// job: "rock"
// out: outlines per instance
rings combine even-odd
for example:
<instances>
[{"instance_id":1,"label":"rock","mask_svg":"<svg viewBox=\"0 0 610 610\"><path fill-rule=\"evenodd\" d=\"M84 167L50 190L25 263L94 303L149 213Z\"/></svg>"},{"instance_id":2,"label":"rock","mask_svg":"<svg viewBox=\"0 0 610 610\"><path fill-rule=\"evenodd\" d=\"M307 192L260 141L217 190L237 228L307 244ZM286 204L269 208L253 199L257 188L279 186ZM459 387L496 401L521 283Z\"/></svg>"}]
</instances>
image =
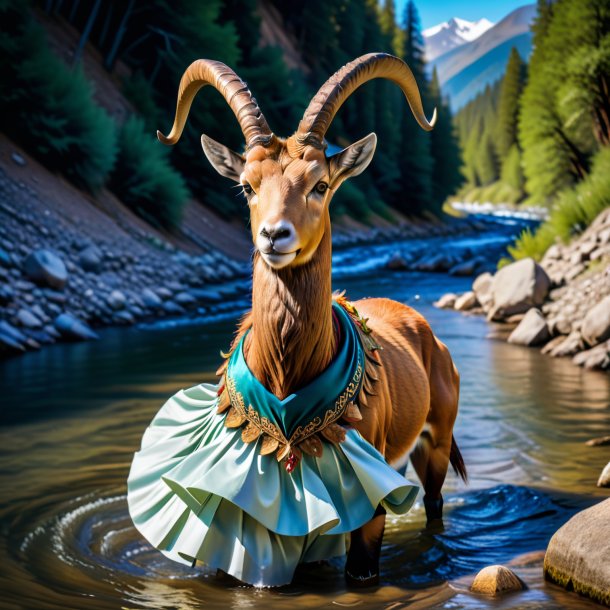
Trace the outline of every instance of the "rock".
<instances>
[{"instance_id":1,"label":"rock","mask_svg":"<svg viewBox=\"0 0 610 610\"><path fill-rule=\"evenodd\" d=\"M566 340L566 336L560 335L555 337L548 342L542 347L541 352L543 354L550 354L552 351Z\"/></svg>"},{"instance_id":2,"label":"rock","mask_svg":"<svg viewBox=\"0 0 610 610\"><path fill-rule=\"evenodd\" d=\"M592 252L589 257L591 261L595 261L600 259L606 256L610 256L610 244L606 244L601 246Z\"/></svg>"},{"instance_id":3,"label":"rock","mask_svg":"<svg viewBox=\"0 0 610 610\"><path fill-rule=\"evenodd\" d=\"M64 304L66 301L66 294L50 289L45 289L43 292L44 297L48 300L54 303L60 304Z\"/></svg>"},{"instance_id":4,"label":"rock","mask_svg":"<svg viewBox=\"0 0 610 610\"><path fill-rule=\"evenodd\" d=\"M3 354L13 355L14 354L25 352L26 350L25 346L19 342L13 337L7 334L0 330L0 355Z\"/></svg>"},{"instance_id":5,"label":"rock","mask_svg":"<svg viewBox=\"0 0 610 610\"><path fill-rule=\"evenodd\" d=\"M568 589L589 597L603 604L610 605L610 544L610 498L576 514L554 534L549 543L544 560L544 571L545 577Z\"/></svg>"},{"instance_id":6,"label":"rock","mask_svg":"<svg viewBox=\"0 0 610 610\"><path fill-rule=\"evenodd\" d=\"M159 287L154 290L158 297L165 301L172 298L173 294L173 292L167 288L165 287Z\"/></svg>"},{"instance_id":7,"label":"rock","mask_svg":"<svg viewBox=\"0 0 610 610\"><path fill-rule=\"evenodd\" d=\"M0 248L0 266L7 268L12 266L13 262L10 254L4 250L5 249Z\"/></svg>"},{"instance_id":8,"label":"rock","mask_svg":"<svg viewBox=\"0 0 610 610\"><path fill-rule=\"evenodd\" d=\"M449 269L449 275L460 276L469 276L474 274L478 266L480 266L482 261L478 258L474 258L469 260L459 263Z\"/></svg>"},{"instance_id":9,"label":"rock","mask_svg":"<svg viewBox=\"0 0 610 610\"><path fill-rule=\"evenodd\" d=\"M610 338L610 295L608 295L588 311L583 320L581 331L582 337L588 345L593 346L598 344Z\"/></svg>"},{"instance_id":10,"label":"rock","mask_svg":"<svg viewBox=\"0 0 610 610\"><path fill-rule=\"evenodd\" d=\"M26 328L33 328L31 329L41 328L43 325L40 319L37 317L30 311L26 309L22 308L17 313L16 318L20 325Z\"/></svg>"},{"instance_id":11,"label":"rock","mask_svg":"<svg viewBox=\"0 0 610 610\"><path fill-rule=\"evenodd\" d=\"M68 279L68 273L62 259L51 251L43 249L39 249L30 253L25 260L23 266L24 271L28 277L37 283L61 290L65 285Z\"/></svg>"},{"instance_id":12,"label":"rock","mask_svg":"<svg viewBox=\"0 0 610 610\"><path fill-rule=\"evenodd\" d=\"M71 340L82 340L97 339L98 335L83 321L79 319L71 313L61 313L54 321L55 328L58 330L62 337Z\"/></svg>"},{"instance_id":13,"label":"rock","mask_svg":"<svg viewBox=\"0 0 610 610\"><path fill-rule=\"evenodd\" d=\"M142 292L141 297L143 302L146 307L153 308L158 308L162 306L162 302L155 292L149 288L145 288Z\"/></svg>"},{"instance_id":14,"label":"rock","mask_svg":"<svg viewBox=\"0 0 610 610\"><path fill-rule=\"evenodd\" d=\"M180 306L187 307L194 306L197 302L195 297L188 292L184 291L179 293L175 296L175 300Z\"/></svg>"},{"instance_id":15,"label":"rock","mask_svg":"<svg viewBox=\"0 0 610 610\"><path fill-rule=\"evenodd\" d=\"M532 308L526 313L524 317L508 338L508 342L514 344L530 346L540 345L550 339L550 335L546 321L541 312L537 309Z\"/></svg>"},{"instance_id":16,"label":"rock","mask_svg":"<svg viewBox=\"0 0 610 610\"><path fill-rule=\"evenodd\" d=\"M223 297L219 291L210 289L192 289L191 292L196 299L205 303L214 303L222 301Z\"/></svg>"},{"instance_id":17,"label":"rock","mask_svg":"<svg viewBox=\"0 0 610 610\"><path fill-rule=\"evenodd\" d=\"M597 446L606 446L610 445L610 435L606 436L605 436L588 440L585 444L588 446L592 447Z\"/></svg>"},{"instance_id":18,"label":"rock","mask_svg":"<svg viewBox=\"0 0 610 610\"><path fill-rule=\"evenodd\" d=\"M173 301L169 300L163 303L163 308L165 312L171 315L181 315L185 313L185 309Z\"/></svg>"},{"instance_id":19,"label":"rock","mask_svg":"<svg viewBox=\"0 0 610 610\"><path fill-rule=\"evenodd\" d=\"M552 336L561 335L568 335L572 329L572 325L569 319L561 315L558 316L547 321L549 331Z\"/></svg>"},{"instance_id":20,"label":"rock","mask_svg":"<svg viewBox=\"0 0 610 610\"><path fill-rule=\"evenodd\" d=\"M582 338L578 330L573 330L566 338L550 351L550 355L553 357L571 356L582 350L583 342Z\"/></svg>"},{"instance_id":21,"label":"rock","mask_svg":"<svg viewBox=\"0 0 610 610\"><path fill-rule=\"evenodd\" d=\"M493 565L482 569L476 576L471 586L471 591L477 593L494 596L501 595L507 593L524 590L525 586L522 580L511 570L501 565Z\"/></svg>"},{"instance_id":22,"label":"rock","mask_svg":"<svg viewBox=\"0 0 610 610\"><path fill-rule=\"evenodd\" d=\"M96 273L100 270L103 258L103 255L99 249L92 245L90 245L80 252L78 260L80 266L83 270Z\"/></svg>"},{"instance_id":23,"label":"rock","mask_svg":"<svg viewBox=\"0 0 610 610\"><path fill-rule=\"evenodd\" d=\"M579 366L582 366L587 369L600 369L604 370L610 368L610 340L605 343L579 353L574 356L573 363Z\"/></svg>"},{"instance_id":24,"label":"rock","mask_svg":"<svg viewBox=\"0 0 610 610\"><path fill-rule=\"evenodd\" d=\"M604 468L599 478L597 483L597 487L606 488L610 487L610 461ZM610 581L608 581L607 584L610 588Z\"/></svg>"},{"instance_id":25,"label":"rock","mask_svg":"<svg viewBox=\"0 0 610 610\"><path fill-rule=\"evenodd\" d=\"M14 298L15 294L13 290L10 286L6 285L0 285L0 305L6 305L11 302Z\"/></svg>"},{"instance_id":26,"label":"rock","mask_svg":"<svg viewBox=\"0 0 610 610\"><path fill-rule=\"evenodd\" d=\"M23 156L22 156L16 152L11 153L11 158L15 164L22 167L26 165L26 161Z\"/></svg>"},{"instance_id":27,"label":"rock","mask_svg":"<svg viewBox=\"0 0 610 610\"><path fill-rule=\"evenodd\" d=\"M437 300L439 301L434 302L434 306L438 308L444 308L451 309L453 308L458 297L455 293L446 293Z\"/></svg>"},{"instance_id":28,"label":"rock","mask_svg":"<svg viewBox=\"0 0 610 610\"><path fill-rule=\"evenodd\" d=\"M390 257L386 263L386 268L392 270L404 270L408 269L408 263L406 259L398 252L394 252Z\"/></svg>"},{"instance_id":29,"label":"rock","mask_svg":"<svg viewBox=\"0 0 610 610\"><path fill-rule=\"evenodd\" d=\"M135 320L133 316L130 312L126 311L119 311L113 315L113 321L119 324L129 325L134 324Z\"/></svg>"},{"instance_id":30,"label":"rock","mask_svg":"<svg viewBox=\"0 0 610 610\"><path fill-rule=\"evenodd\" d=\"M457 298L455 302L454 307L457 311L464 311L468 310L472 308L477 304L477 300L475 295L473 291L468 291Z\"/></svg>"},{"instance_id":31,"label":"rock","mask_svg":"<svg viewBox=\"0 0 610 610\"><path fill-rule=\"evenodd\" d=\"M516 313L522 313L533 307L538 307L542 305L551 285L551 281L543 268L530 258L526 258L515 262L504 267L497 272L493 278L491 288L493 303L489 316L490 319L500 319Z\"/></svg>"},{"instance_id":32,"label":"rock","mask_svg":"<svg viewBox=\"0 0 610 610\"><path fill-rule=\"evenodd\" d=\"M588 259L590 255L597 247L596 240L592 239L593 240L586 241L579 246L579 251L585 259Z\"/></svg>"},{"instance_id":33,"label":"rock","mask_svg":"<svg viewBox=\"0 0 610 610\"><path fill-rule=\"evenodd\" d=\"M113 290L108 297L107 300L108 303L113 310L120 310L125 307L126 299L125 295L119 290Z\"/></svg>"},{"instance_id":34,"label":"rock","mask_svg":"<svg viewBox=\"0 0 610 610\"><path fill-rule=\"evenodd\" d=\"M493 301L493 297L491 291L493 279L493 275L489 271L477 276L472 285L472 289L478 301L486 311L491 305Z\"/></svg>"}]
</instances>

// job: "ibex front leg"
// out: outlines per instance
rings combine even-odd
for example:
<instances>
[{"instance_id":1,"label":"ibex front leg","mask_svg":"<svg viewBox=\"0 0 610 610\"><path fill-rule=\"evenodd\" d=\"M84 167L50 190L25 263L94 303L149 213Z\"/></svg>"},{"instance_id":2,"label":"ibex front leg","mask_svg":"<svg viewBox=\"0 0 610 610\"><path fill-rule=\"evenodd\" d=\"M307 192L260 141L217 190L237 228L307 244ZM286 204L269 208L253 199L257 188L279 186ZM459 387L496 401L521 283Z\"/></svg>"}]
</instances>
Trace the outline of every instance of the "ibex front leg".
<instances>
[{"instance_id":1,"label":"ibex front leg","mask_svg":"<svg viewBox=\"0 0 610 610\"><path fill-rule=\"evenodd\" d=\"M380 504L371 520L360 528L351 533L351 542L345 568L345 576L348 585L355 587L368 587L377 585L379 581L379 564L381 548L385 527L386 511Z\"/></svg>"}]
</instances>

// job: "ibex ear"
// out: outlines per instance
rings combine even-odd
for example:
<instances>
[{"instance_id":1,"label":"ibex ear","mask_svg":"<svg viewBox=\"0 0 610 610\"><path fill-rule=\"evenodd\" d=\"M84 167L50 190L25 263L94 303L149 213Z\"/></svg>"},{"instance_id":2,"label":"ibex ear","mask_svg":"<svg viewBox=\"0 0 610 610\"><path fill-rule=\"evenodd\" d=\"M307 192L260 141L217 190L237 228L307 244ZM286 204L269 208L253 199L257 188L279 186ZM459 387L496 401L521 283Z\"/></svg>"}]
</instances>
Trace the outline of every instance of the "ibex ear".
<instances>
[{"instance_id":1,"label":"ibex ear","mask_svg":"<svg viewBox=\"0 0 610 610\"><path fill-rule=\"evenodd\" d=\"M201 138L202 147L205 154L211 164L216 170L220 174L236 182L240 182L240 177L243 171L245 161L244 157L212 139L204 134Z\"/></svg>"},{"instance_id":2,"label":"ibex ear","mask_svg":"<svg viewBox=\"0 0 610 610\"><path fill-rule=\"evenodd\" d=\"M330 186L335 188L347 178L359 175L366 169L372 160L376 148L377 138L375 133L372 133L329 158L330 170Z\"/></svg>"}]
</instances>

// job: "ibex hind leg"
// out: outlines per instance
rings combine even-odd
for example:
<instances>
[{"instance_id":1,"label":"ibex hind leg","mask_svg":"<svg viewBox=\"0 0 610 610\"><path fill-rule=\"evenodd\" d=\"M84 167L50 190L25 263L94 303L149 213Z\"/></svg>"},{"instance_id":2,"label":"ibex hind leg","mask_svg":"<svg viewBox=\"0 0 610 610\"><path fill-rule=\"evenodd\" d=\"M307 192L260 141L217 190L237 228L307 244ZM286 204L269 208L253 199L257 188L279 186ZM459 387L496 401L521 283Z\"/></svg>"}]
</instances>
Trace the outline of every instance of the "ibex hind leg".
<instances>
[{"instance_id":1,"label":"ibex hind leg","mask_svg":"<svg viewBox=\"0 0 610 610\"><path fill-rule=\"evenodd\" d=\"M424 504L427 520L427 526L435 528L442 526L443 508L442 488L448 468L451 443L451 438L435 444L432 434L428 431L424 431L410 457L415 470L424 488Z\"/></svg>"},{"instance_id":2,"label":"ibex hind leg","mask_svg":"<svg viewBox=\"0 0 610 610\"><path fill-rule=\"evenodd\" d=\"M372 519L360 528L351 533L351 541L345 568L346 581L349 586L361 588L375 586L379 584L379 563L385 524L386 511L382 506L378 506Z\"/></svg>"}]
</instances>

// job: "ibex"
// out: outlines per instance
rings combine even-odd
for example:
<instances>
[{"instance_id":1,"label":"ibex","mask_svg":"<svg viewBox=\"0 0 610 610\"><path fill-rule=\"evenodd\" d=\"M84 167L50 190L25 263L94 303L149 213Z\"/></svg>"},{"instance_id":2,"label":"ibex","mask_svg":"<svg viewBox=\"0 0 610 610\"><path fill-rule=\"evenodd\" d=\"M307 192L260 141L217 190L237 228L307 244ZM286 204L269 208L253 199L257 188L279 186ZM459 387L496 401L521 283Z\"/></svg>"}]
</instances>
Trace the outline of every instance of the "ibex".
<instances>
[{"instance_id":1,"label":"ibex","mask_svg":"<svg viewBox=\"0 0 610 610\"><path fill-rule=\"evenodd\" d=\"M364 171L371 161L377 144L374 132L332 156L326 156L325 134L340 107L358 87L374 78L387 78L401 88L419 125L427 131L433 128L436 111L430 123L426 118L414 76L404 61L381 52L362 56L343 67L326 82L311 101L295 134L284 140L274 135L246 84L229 67L217 61L197 60L185 71L180 84L174 125L168 136L157 133L162 143L175 144L181 136L192 101L200 88L210 84L224 96L240 124L247 145L242 155L203 135L201 141L208 160L219 173L241 185L248 202L254 246L252 311L243 318L234 347L246 331L243 349L248 368L265 388L281 400L316 379L332 362L338 342L333 313L331 283L331 222L329 212L330 201L343 181ZM457 473L466 478L466 469L452 434L458 408L459 376L446 347L435 336L425 319L410 307L388 299L370 298L353 303L381 350L367 358L363 386L357 398L358 407L347 421L395 467L405 466L409 457L425 490L424 502L428 523L442 519L442 487L450 461ZM380 505L371 520L352 532L345 570L349 583L369 585L378 581L380 551L386 513ZM325 436L340 441L345 431L335 422Z\"/></svg>"}]
</instances>

